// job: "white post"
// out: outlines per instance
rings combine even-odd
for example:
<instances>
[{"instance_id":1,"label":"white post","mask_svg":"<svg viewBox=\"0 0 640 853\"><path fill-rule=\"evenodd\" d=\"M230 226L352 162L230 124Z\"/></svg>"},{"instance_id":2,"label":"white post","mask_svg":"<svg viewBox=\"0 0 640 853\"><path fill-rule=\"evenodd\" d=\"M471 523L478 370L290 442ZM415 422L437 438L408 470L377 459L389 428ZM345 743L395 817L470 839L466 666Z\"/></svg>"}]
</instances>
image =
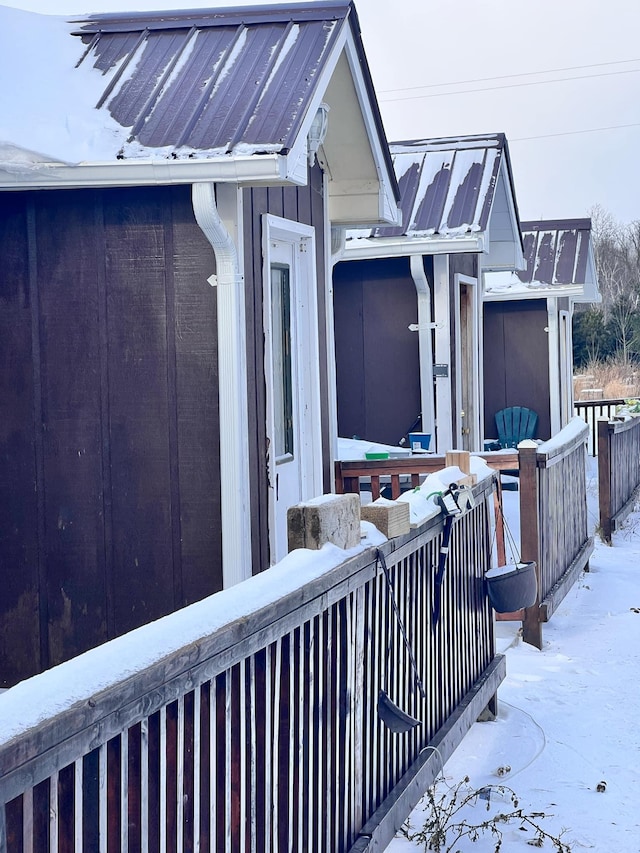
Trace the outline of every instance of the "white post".
<instances>
[{"instance_id":1,"label":"white post","mask_svg":"<svg viewBox=\"0 0 640 853\"><path fill-rule=\"evenodd\" d=\"M431 434L433 446L435 446L435 416L434 393L431 303L431 295L429 283L424 268L423 255L411 255L410 260L410 268L417 294L418 315L417 322L418 327L420 386L422 422L422 432Z\"/></svg>"},{"instance_id":2,"label":"white post","mask_svg":"<svg viewBox=\"0 0 640 853\"><path fill-rule=\"evenodd\" d=\"M449 260L448 255L437 255L433 257L434 275L434 320L436 324L435 335L435 364L444 365L448 372L447 376L436 376L436 452L443 453L453 448L452 420L451 411L452 401L451 384L453 380L451 366L450 313Z\"/></svg>"}]
</instances>

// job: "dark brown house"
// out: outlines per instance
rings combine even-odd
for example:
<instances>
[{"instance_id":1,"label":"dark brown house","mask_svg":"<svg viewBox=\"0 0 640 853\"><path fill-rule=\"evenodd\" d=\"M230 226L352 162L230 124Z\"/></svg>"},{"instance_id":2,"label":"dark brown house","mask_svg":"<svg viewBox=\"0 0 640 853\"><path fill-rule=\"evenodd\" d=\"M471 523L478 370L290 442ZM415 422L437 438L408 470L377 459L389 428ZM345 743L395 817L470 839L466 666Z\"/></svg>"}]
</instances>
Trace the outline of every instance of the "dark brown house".
<instances>
[{"instance_id":1,"label":"dark brown house","mask_svg":"<svg viewBox=\"0 0 640 853\"><path fill-rule=\"evenodd\" d=\"M476 450L482 446L482 277L487 270L513 270L523 266L518 214L507 143L503 133L392 143L391 152L401 194L402 224L348 232L344 249L334 270L334 288L339 434L350 439L354 434L372 441L396 444L413 428L432 435L431 447L441 452L454 448Z\"/></svg>"},{"instance_id":2,"label":"dark brown house","mask_svg":"<svg viewBox=\"0 0 640 853\"><path fill-rule=\"evenodd\" d=\"M537 437L545 440L556 434L573 416L573 365L572 320L575 304L600 301L589 219L530 221L521 223L526 267L517 273L488 273L484 280L484 339L485 437L496 437L495 414L501 409L513 406L524 406L538 413Z\"/></svg>"},{"instance_id":3,"label":"dark brown house","mask_svg":"<svg viewBox=\"0 0 640 853\"><path fill-rule=\"evenodd\" d=\"M101 15L67 24L51 18L50 51L28 55L39 68L39 87L23 91L24 110L3 118L12 135L0 148L0 684L19 680L265 569L284 554L286 507L330 489L333 381L327 354L333 351L332 311L328 289L331 228L396 222L397 189L352 3L327 3L174 13ZM2 8L0 25L27 33L47 27L44 17ZM68 91L69 102L58 115L49 108ZM3 56L3 85L14 58ZM33 118L47 116L43 130Z\"/></svg>"}]
</instances>

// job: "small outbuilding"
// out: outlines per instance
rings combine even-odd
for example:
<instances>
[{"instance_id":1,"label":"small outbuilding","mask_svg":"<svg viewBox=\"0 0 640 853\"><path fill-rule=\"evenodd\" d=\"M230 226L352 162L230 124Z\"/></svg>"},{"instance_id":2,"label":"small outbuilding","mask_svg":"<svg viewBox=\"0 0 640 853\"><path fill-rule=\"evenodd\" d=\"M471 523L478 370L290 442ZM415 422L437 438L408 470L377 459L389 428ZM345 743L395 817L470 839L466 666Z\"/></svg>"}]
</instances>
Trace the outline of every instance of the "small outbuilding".
<instances>
[{"instance_id":1,"label":"small outbuilding","mask_svg":"<svg viewBox=\"0 0 640 853\"><path fill-rule=\"evenodd\" d=\"M548 439L568 423L573 415L573 365L572 320L575 303L600 302L600 298L591 234L591 221L587 219L522 222L522 228L526 268L516 273L485 273L483 283L484 347L484 431L487 438L496 436L495 415L501 409L513 406L524 406L538 413L538 438Z\"/></svg>"},{"instance_id":2,"label":"small outbuilding","mask_svg":"<svg viewBox=\"0 0 640 853\"><path fill-rule=\"evenodd\" d=\"M392 444L401 443L412 429L432 435L431 447L441 452L453 448L476 450L481 446L483 421L482 322L482 276L486 270L511 270L524 267L519 221L507 141L503 133L392 143L391 154L401 193L402 224L365 230L349 230L333 274L339 435Z\"/></svg>"},{"instance_id":3,"label":"small outbuilding","mask_svg":"<svg viewBox=\"0 0 640 853\"><path fill-rule=\"evenodd\" d=\"M330 266L331 229L395 224L399 194L352 2L330 0L323 3L174 12L93 15L71 21L0 7L0 95L0 567L0 684L13 683L269 567L286 552L286 508L331 489L335 409Z\"/></svg>"}]
</instances>

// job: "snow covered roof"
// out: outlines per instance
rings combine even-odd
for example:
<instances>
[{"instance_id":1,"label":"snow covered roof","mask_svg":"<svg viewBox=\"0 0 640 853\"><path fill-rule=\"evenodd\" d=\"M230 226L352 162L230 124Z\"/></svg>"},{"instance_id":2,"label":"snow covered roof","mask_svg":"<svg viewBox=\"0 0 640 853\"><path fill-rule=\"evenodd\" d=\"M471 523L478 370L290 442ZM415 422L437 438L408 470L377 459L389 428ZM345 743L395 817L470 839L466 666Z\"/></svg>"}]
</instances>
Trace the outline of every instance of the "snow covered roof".
<instances>
[{"instance_id":1,"label":"snow covered roof","mask_svg":"<svg viewBox=\"0 0 640 853\"><path fill-rule=\"evenodd\" d=\"M431 139L394 143L389 146L401 194L402 223L396 227L382 226L368 231L348 232L345 259L350 255L375 257L384 254L409 254L418 252L416 244L423 245L425 254L474 251L486 253L485 267L513 269L522 265L522 251L516 201L506 137L503 133L449 138Z\"/></svg>"},{"instance_id":2,"label":"snow covered roof","mask_svg":"<svg viewBox=\"0 0 640 853\"><path fill-rule=\"evenodd\" d=\"M571 220L531 221L522 223L525 262L526 268L511 275L486 274L485 279L485 299L502 299L559 296L569 296L577 302L596 302L600 300L595 262L591 237L591 219L573 219Z\"/></svg>"},{"instance_id":3,"label":"snow covered roof","mask_svg":"<svg viewBox=\"0 0 640 853\"><path fill-rule=\"evenodd\" d=\"M0 7L0 186L63 185L125 183L219 180L305 183L307 178L307 136L321 102L329 106L329 128L320 157L327 159L337 196L355 195L345 187L347 179L369 183L375 213L351 217L354 222L396 222L398 193L388 148L362 45L354 5L346 0L328 0L320 3L149 13L102 14L72 21ZM352 117L341 123L342 111ZM9 84L19 76L20 87ZM145 175L144 163L153 163Z\"/></svg>"}]
</instances>

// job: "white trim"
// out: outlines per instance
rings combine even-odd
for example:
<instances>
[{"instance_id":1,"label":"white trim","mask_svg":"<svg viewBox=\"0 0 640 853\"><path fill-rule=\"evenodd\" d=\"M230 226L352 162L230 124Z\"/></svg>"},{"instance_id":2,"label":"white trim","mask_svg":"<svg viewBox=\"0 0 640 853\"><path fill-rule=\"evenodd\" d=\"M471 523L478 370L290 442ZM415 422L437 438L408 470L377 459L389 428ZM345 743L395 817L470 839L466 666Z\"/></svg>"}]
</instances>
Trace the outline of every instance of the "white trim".
<instances>
[{"instance_id":1,"label":"white trim","mask_svg":"<svg viewBox=\"0 0 640 853\"><path fill-rule=\"evenodd\" d=\"M558 310L556 298L548 298L547 303L548 326L549 385L550 409L550 424L552 437L560 431L561 425L560 386L559 345Z\"/></svg>"},{"instance_id":2,"label":"white trim","mask_svg":"<svg viewBox=\"0 0 640 853\"><path fill-rule=\"evenodd\" d=\"M431 434L435 445L435 415L434 392L431 302L431 292L429 284L424 268L424 260L422 255L411 255L409 259L410 263L410 271L417 291L419 356L422 432Z\"/></svg>"},{"instance_id":3,"label":"white trim","mask_svg":"<svg viewBox=\"0 0 640 853\"><path fill-rule=\"evenodd\" d=\"M271 349L270 342L270 266L270 241L275 240L291 244L294 250L294 278L296 285L306 280L309 284L308 300L300 302L300 288L294 286L296 320L298 324L297 345L297 362L303 375L298 375L298 408L300 413L301 461L301 500L306 500L322 494L322 448L321 403L319 380L319 346L317 300L317 280L315 254L315 228L270 214L263 214L262 244L263 252L263 309L265 345L265 376L267 395L267 439L274 434L274 418L270 401L272 397L271 382L272 372L270 358ZM274 455L269 452L267 461L269 486L269 534L271 561L276 553L276 503L275 496L276 468ZM300 344L304 337L304 350Z\"/></svg>"},{"instance_id":4,"label":"white trim","mask_svg":"<svg viewBox=\"0 0 640 853\"><path fill-rule=\"evenodd\" d=\"M455 431L453 437L453 449L462 449L462 419L461 415L462 393L462 358L460 310L461 306L460 289L458 274L455 274L453 292L453 313L455 364L455 372L451 380L451 388L455 388L456 409L454 415ZM451 406L453 405L453 395L452 393ZM450 367L450 376L453 371Z\"/></svg>"},{"instance_id":5,"label":"white trim","mask_svg":"<svg viewBox=\"0 0 640 853\"><path fill-rule=\"evenodd\" d=\"M223 584L226 589L252 575L249 468L248 464L246 334L242 239L242 193L236 186L197 183L192 188L192 201L196 221L213 247L216 257L218 363L221 501Z\"/></svg>"},{"instance_id":6,"label":"white trim","mask_svg":"<svg viewBox=\"0 0 640 853\"><path fill-rule=\"evenodd\" d=\"M583 295L583 289L582 285L571 285L542 287L538 288L533 287L529 288L524 284L519 288L502 292L485 292L483 296L484 301L491 302L519 301L523 300L536 299L569 298L576 302L590 301L579 298Z\"/></svg>"},{"instance_id":7,"label":"white trim","mask_svg":"<svg viewBox=\"0 0 640 853\"><path fill-rule=\"evenodd\" d=\"M471 398L474 417L472 421L467 423L470 430L468 442L472 451L480 449L480 420L479 365L479 297L478 278L456 273L454 279L456 314L455 320L456 328L456 398L462 403L462 383L463 379L462 360L462 329L460 319L460 308L461 304L460 287L463 284L473 288L473 295L470 301L471 315L471 349L472 355ZM456 413L456 424L457 440L461 448L464 443L462 433L462 420L459 407Z\"/></svg>"},{"instance_id":8,"label":"white trim","mask_svg":"<svg viewBox=\"0 0 640 853\"><path fill-rule=\"evenodd\" d=\"M324 172L323 178L324 212L324 266L326 279L326 325L328 408L329 434L329 449L331 464L330 478L331 492L335 487L335 467L333 463L337 458L338 454L337 380L336 365L334 299L333 272L335 265L340 261L344 245L344 229L337 229L340 239L340 247L333 253L333 236L334 232L331 226L328 209L328 176Z\"/></svg>"},{"instance_id":9,"label":"white trim","mask_svg":"<svg viewBox=\"0 0 640 853\"><path fill-rule=\"evenodd\" d=\"M38 165L32 171L16 173L0 170L0 189L49 189L95 187L211 183L287 183L289 163L286 157L280 154L251 155L216 157L209 159L177 160L168 159L136 160L73 165L55 163Z\"/></svg>"},{"instance_id":10,"label":"white trim","mask_svg":"<svg viewBox=\"0 0 640 853\"><path fill-rule=\"evenodd\" d=\"M572 357L572 311L566 310L559 310L559 351L560 373L560 396L561 428L565 426L573 416L573 380Z\"/></svg>"},{"instance_id":11,"label":"white trim","mask_svg":"<svg viewBox=\"0 0 640 853\"><path fill-rule=\"evenodd\" d=\"M444 255L460 253L481 253L485 251L485 238L483 234L472 237L433 238L425 237L378 237L347 239L344 254L341 260L346 261L369 259L399 257L417 254L426 255Z\"/></svg>"},{"instance_id":12,"label":"white trim","mask_svg":"<svg viewBox=\"0 0 640 853\"><path fill-rule=\"evenodd\" d=\"M478 305L478 385L479 407L478 417L479 421L478 450L484 449L485 431L485 408L484 375L485 368L484 357L484 304L482 286L479 280L477 297Z\"/></svg>"},{"instance_id":13,"label":"white trim","mask_svg":"<svg viewBox=\"0 0 640 853\"><path fill-rule=\"evenodd\" d=\"M515 189L511 182L507 164L506 151L504 151L500 161L499 175L504 182L504 190L507 201L512 228L514 252L513 265L501 265L501 268L524 270L526 267L524 256L520 226L515 204ZM493 213L493 204L489 222L489 228L491 221L491 217ZM485 268L489 269L489 265Z\"/></svg>"},{"instance_id":14,"label":"white trim","mask_svg":"<svg viewBox=\"0 0 640 853\"><path fill-rule=\"evenodd\" d=\"M435 334L435 362L448 364L449 378L437 377L435 382L436 394L436 451L441 454L453 448L453 440L451 418L452 397L451 392L452 372L450 342L449 268L449 259L447 255L435 256L433 261L434 271L434 319L436 323Z\"/></svg>"}]
</instances>

